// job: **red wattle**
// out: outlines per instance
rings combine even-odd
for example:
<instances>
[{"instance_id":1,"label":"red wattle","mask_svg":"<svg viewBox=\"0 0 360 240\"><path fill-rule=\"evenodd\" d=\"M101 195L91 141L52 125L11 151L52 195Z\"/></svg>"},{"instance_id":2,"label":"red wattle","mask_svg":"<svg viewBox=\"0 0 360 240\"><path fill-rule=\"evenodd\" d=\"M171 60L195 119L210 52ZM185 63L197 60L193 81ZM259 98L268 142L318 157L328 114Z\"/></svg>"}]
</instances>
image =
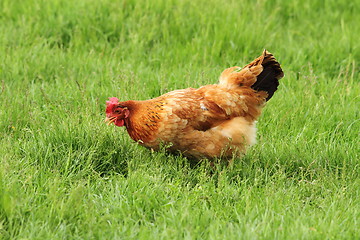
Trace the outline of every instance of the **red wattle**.
<instances>
[{"instance_id":1,"label":"red wattle","mask_svg":"<svg viewBox=\"0 0 360 240\"><path fill-rule=\"evenodd\" d=\"M114 124L117 126L121 127L124 126L124 120L122 119L119 119L115 120Z\"/></svg>"}]
</instances>

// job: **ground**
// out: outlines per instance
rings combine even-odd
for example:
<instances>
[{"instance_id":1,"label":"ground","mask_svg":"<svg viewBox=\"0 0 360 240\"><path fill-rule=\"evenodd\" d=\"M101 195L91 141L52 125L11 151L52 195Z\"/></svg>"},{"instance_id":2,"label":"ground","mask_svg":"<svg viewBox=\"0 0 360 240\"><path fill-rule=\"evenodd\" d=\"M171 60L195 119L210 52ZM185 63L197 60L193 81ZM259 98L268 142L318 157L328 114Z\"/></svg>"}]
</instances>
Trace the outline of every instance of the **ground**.
<instances>
[{"instance_id":1,"label":"ground","mask_svg":"<svg viewBox=\"0 0 360 240\"><path fill-rule=\"evenodd\" d=\"M0 146L0 239L359 239L360 200L359 155L360 130L359 107L360 11L359 1L331 0L271 1L161 0L134 1L92 0L1 0L0 5ZM216 164L215 169L204 163L194 166L185 158L147 150L133 143L123 129L104 125L105 100L116 96L122 100L151 98L175 89L200 86L217 82L221 71L233 65L243 66L261 54L264 48L273 53L282 65L285 74L276 93L268 103L258 123L258 141L242 159L234 159L233 165Z\"/></svg>"}]
</instances>

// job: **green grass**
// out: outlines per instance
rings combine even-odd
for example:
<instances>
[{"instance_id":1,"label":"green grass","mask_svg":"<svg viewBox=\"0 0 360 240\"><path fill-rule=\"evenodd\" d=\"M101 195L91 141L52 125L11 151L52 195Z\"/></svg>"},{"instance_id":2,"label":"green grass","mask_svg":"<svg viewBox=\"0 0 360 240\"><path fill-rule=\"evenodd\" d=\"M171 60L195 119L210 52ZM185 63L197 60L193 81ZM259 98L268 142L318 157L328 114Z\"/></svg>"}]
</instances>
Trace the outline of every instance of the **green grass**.
<instances>
[{"instance_id":1,"label":"green grass","mask_svg":"<svg viewBox=\"0 0 360 240\"><path fill-rule=\"evenodd\" d=\"M249 1L182 0L123 1L69 0L1 0L0 8L0 239L360 239L360 175L360 113L360 64L360 4L358 0ZM244 158L235 160L234 165L227 167L220 165L214 170L205 163L195 167L182 157L152 152L132 143L124 129L106 126L103 122L106 98L116 96L123 100L150 98L174 89L199 86L216 82L222 70L233 65L244 65L260 54L265 47L281 62L285 75L278 91L267 105L258 123L258 142Z\"/></svg>"}]
</instances>

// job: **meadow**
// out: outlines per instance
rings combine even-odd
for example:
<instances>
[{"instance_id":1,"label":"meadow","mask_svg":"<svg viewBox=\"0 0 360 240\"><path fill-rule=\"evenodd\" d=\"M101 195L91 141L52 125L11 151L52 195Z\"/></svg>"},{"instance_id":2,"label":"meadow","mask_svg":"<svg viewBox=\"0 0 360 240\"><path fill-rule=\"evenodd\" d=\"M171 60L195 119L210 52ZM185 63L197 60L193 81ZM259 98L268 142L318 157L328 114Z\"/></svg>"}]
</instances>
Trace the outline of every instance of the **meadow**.
<instances>
[{"instance_id":1,"label":"meadow","mask_svg":"<svg viewBox=\"0 0 360 240\"><path fill-rule=\"evenodd\" d=\"M360 113L359 109L360 97L360 2L341 0L305 0L301 1L269 0L222 0L114 0L0 0L0 239L360 239L360 211ZM258 122L258 141L243 158L235 159L231 166L218 163L213 169L206 161L193 166L186 158L170 155L163 151L153 152L133 143L124 128L104 125L105 100L115 96L123 100L152 98L172 90L216 83L222 70L233 65L243 66L261 54L264 48L272 52L281 64L285 74L276 93L266 106Z\"/></svg>"}]
</instances>

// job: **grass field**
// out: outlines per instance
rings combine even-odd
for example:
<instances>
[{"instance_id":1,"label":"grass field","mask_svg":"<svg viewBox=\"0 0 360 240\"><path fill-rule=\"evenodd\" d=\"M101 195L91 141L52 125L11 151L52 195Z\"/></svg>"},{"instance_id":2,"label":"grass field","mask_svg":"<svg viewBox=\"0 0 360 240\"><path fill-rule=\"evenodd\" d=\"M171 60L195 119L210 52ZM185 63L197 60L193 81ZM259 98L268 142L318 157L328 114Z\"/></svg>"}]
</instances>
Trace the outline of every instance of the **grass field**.
<instances>
[{"instance_id":1,"label":"grass field","mask_svg":"<svg viewBox=\"0 0 360 240\"><path fill-rule=\"evenodd\" d=\"M1 0L0 8L0 239L359 239L360 213L360 136L360 74L360 2L341 0L266 1L164 0L135 1L91 0ZM110 127L103 124L105 103L108 97L118 96L121 100L152 98L171 90L214 83L223 69L235 65L242 66L261 54L264 47L273 53L282 65L285 75L278 90L266 106L258 124L258 143L243 157L227 168L221 164L214 170L205 163L192 167L186 159L161 152L152 152L133 143L123 128Z\"/></svg>"}]
</instances>

